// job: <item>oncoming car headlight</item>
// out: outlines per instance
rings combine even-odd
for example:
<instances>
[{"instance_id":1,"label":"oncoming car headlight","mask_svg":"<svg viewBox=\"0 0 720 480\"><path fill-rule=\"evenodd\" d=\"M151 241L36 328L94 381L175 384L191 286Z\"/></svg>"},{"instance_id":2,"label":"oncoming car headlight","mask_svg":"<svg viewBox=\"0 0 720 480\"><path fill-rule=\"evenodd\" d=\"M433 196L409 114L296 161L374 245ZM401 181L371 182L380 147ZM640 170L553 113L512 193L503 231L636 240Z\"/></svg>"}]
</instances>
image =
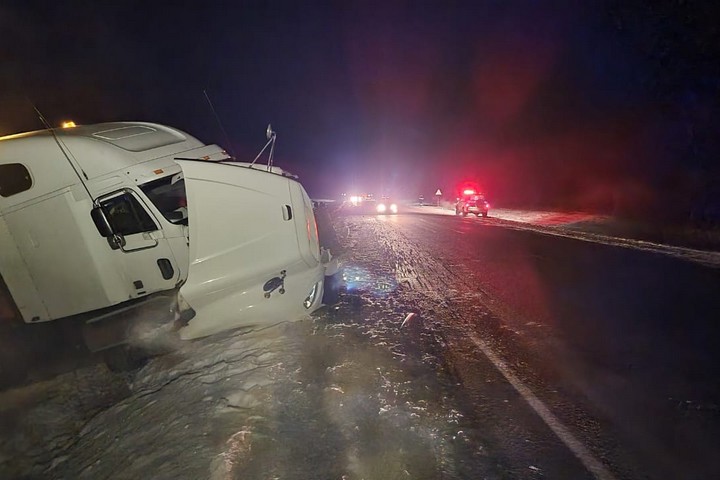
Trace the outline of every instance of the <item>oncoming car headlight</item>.
<instances>
[{"instance_id":1,"label":"oncoming car headlight","mask_svg":"<svg viewBox=\"0 0 720 480\"><path fill-rule=\"evenodd\" d=\"M314 303L320 288L320 284L319 282L314 284L305 300L304 299L303 305L306 309L310 309Z\"/></svg>"},{"instance_id":2,"label":"oncoming car headlight","mask_svg":"<svg viewBox=\"0 0 720 480\"><path fill-rule=\"evenodd\" d=\"M396 204L391 204L389 208L392 213L396 213L398 212L398 208Z\"/></svg>"},{"instance_id":3,"label":"oncoming car headlight","mask_svg":"<svg viewBox=\"0 0 720 480\"><path fill-rule=\"evenodd\" d=\"M385 204L381 203L377 205L376 209L378 213L384 213L386 210L387 209Z\"/></svg>"}]
</instances>

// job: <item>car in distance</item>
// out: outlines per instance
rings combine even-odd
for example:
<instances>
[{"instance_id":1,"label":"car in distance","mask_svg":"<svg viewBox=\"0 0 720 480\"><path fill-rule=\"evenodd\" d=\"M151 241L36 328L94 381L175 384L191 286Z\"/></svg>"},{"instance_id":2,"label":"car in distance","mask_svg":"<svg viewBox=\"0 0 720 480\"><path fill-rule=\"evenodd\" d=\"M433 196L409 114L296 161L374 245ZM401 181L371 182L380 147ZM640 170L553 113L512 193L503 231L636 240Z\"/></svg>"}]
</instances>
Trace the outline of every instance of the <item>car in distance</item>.
<instances>
[{"instance_id":1,"label":"car in distance","mask_svg":"<svg viewBox=\"0 0 720 480\"><path fill-rule=\"evenodd\" d=\"M384 196L376 203L375 209L378 214L398 214L398 206L390 197Z\"/></svg>"},{"instance_id":2,"label":"car in distance","mask_svg":"<svg viewBox=\"0 0 720 480\"><path fill-rule=\"evenodd\" d=\"M461 215L466 216L469 214L474 214L479 217L480 216L487 217L490 205L489 204L482 193L478 193L474 190L470 189L466 189L455 205L455 211L456 215Z\"/></svg>"}]
</instances>

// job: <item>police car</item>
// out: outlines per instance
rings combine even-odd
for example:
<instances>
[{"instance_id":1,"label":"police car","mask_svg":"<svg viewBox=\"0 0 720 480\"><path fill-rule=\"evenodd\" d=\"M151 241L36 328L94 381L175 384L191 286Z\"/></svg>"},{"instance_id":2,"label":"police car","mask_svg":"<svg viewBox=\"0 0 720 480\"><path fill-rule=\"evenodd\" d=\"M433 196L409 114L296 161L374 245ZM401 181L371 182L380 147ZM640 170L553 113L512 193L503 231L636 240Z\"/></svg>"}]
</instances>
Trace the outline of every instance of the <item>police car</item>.
<instances>
[{"instance_id":1,"label":"police car","mask_svg":"<svg viewBox=\"0 0 720 480\"><path fill-rule=\"evenodd\" d=\"M473 189L465 189L455 206L456 215L461 215L466 216L469 214L474 214L479 217L480 216L487 217L490 205L486 200L483 194L477 192Z\"/></svg>"}]
</instances>

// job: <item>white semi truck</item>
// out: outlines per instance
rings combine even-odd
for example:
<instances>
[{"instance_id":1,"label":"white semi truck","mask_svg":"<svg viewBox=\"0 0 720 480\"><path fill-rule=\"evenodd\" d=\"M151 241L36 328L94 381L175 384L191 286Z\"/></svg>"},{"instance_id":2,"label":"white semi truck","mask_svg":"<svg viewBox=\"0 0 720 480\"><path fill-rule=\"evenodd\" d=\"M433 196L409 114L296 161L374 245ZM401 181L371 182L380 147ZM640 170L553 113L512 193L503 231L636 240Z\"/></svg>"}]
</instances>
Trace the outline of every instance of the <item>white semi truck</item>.
<instances>
[{"instance_id":1,"label":"white semi truck","mask_svg":"<svg viewBox=\"0 0 720 480\"><path fill-rule=\"evenodd\" d=\"M302 318L321 306L326 263L322 260L312 203L300 182L277 167L235 162L219 145L205 145L186 133L163 125L138 122L117 122L18 134L0 138L0 338L13 325L58 321L82 323L84 340L91 351L119 351L141 328L168 325L181 339L191 339L242 326L255 326ZM15 368L6 354L6 365L0 365L0 371Z\"/></svg>"}]
</instances>

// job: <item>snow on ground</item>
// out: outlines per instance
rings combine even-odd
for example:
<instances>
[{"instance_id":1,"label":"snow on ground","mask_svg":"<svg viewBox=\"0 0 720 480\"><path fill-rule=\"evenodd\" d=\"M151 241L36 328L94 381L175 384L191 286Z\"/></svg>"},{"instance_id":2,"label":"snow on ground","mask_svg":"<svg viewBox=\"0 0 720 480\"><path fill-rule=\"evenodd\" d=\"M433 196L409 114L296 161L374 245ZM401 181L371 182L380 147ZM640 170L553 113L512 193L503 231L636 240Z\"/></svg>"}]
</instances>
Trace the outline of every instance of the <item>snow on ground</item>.
<instances>
[{"instance_id":1,"label":"snow on ground","mask_svg":"<svg viewBox=\"0 0 720 480\"><path fill-rule=\"evenodd\" d=\"M479 445L471 440L449 392L450 385L437 358L422 347L423 328L400 327L408 311L391 293L396 288L394 266L346 259L348 291L339 305L311 318L250 330L239 330L184 344L177 352L156 358L125 380L98 365L13 391L17 409L10 413L8 397L3 400L3 439L0 445L0 478L61 478L246 479L259 478L308 479L477 478L493 468Z\"/></svg>"},{"instance_id":2,"label":"snow on ground","mask_svg":"<svg viewBox=\"0 0 720 480\"><path fill-rule=\"evenodd\" d=\"M396 294L420 282L411 268L381 250L393 247L388 239L376 251L356 248L363 239L346 226L344 269L346 291L339 305L308 319L251 330L239 330L183 344L177 352L156 358L127 378L112 374L99 364L42 382L0 393L0 478L129 478L180 479L327 478L351 480L365 478L498 478L497 467L478 434L455 403L453 379L444 371L443 360L431 345L442 342L413 315L416 306ZM496 209L491 212L492 218L466 220L658 252L718 266L720 261L716 252L702 252L594 233L573 231L568 226L589 220L582 214L550 214ZM420 206L413 211L451 215L455 212Z\"/></svg>"},{"instance_id":3,"label":"snow on ground","mask_svg":"<svg viewBox=\"0 0 720 480\"><path fill-rule=\"evenodd\" d=\"M0 392L0 474L0 478L47 478L44 473L56 462L62 462L64 453L72 448L77 440L77 434L90 419L129 394L128 388L123 378L113 375L102 366L93 366L64 374L52 379Z\"/></svg>"},{"instance_id":4,"label":"snow on ground","mask_svg":"<svg viewBox=\"0 0 720 480\"><path fill-rule=\"evenodd\" d=\"M637 249L670 256L720 269L720 252L703 250L637 239L634 226L621 226L613 217L577 212L552 212L506 209L499 208L490 210L490 218L479 220L491 225L514 229L535 231L539 233L560 236L620 247ZM454 210L430 206L408 207L409 211L416 213L455 216Z\"/></svg>"}]
</instances>

